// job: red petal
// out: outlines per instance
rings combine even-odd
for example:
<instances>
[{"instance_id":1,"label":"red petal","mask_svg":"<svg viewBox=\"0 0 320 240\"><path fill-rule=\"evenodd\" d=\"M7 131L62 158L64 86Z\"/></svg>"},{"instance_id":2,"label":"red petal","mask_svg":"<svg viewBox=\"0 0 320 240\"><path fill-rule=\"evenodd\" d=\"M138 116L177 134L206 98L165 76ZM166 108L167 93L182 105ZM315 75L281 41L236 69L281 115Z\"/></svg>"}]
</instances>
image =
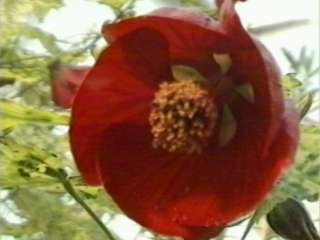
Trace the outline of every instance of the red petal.
<instances>
[{"instance_id":1,"label":"red petal","mask_svg":"<svg viewBox=\"0 0 320 240\"><path fill-rule=\"evenodd\" d=\"M171 210L171 218L178 219L179 223L192 226L204 224L208 226L213 224L218 225L226 224L246 214L250 211L262 201L270 190L275 182L292 161L297 147L298 139L299 114L290 106L280 122L280 126L266 156L262 158L260 154L254 151L257 143L251 140L250 129L242 129L238 134L234 142L224 149L214 148L209 150L203 161L199 163L199 167L192 167L197 170L198 177L193 179L185 180L189 187L190 192L182 196L180 200L172 203ZM197 206L196 210L191 206Z\"/></svg>"},{"instance_id":2,"label":"red petal","mask_svg":"<svg viewBox=\"0 0 320 240\"><path fill-rule=\"evenodd\" d=\"M137 122L146 122L148 117L147 114L153 98L154 89L160 81L172 79L168 57L167 45L166 41L159 33L149 29L140 29L122 37L102 53L94 68L90 71L84 82L81 86L75 99L72 111L72 115L70 135L71 139L71 145L77 165L85 180L89 184L99 184L100 180L96 168L96 163L99 159L99 153L104 147L105 131L113 124L126 121Z\"/></svg>"},{"instance_id":3,"label":"red petal","mask_svg":"<svg viewBox=\"0 0 320 240\"><path fill-rule=\"evenodd\" d=\"M211 19L204 15L193 11L179 9L165 8L154 12L153 16L146 16L125 20L115 24L106 24L103 29L103 33L107 41L112 42L116 41L122 35L140 28L148 27L160 32L168 40L172 64L180 64L189 65L195 68L204 75L209 76L219 70L219 66L214 62L212 56L213 52L218 53L228 52L231 46L227 36L223 33L218 24Z\"/></svg>"},{"instance_id":4,"label":"red petal","mask_svg":"<svg viewBox=\"0 0 320 240\"><path fill-rule=\"evenodd\" d=\"M199 240L210 239L217 236L222 232L223 228L224 227L185 227L193 234L190 234L190 237L184 237L184 240Z\"/></svg>"},{"instance_id":5,"label":"red petal","mask_svg":"<svg viewBox=\"0 0 320 240\"><path fill-rule=\"evenodd\" d=\"M56 64L51 67L51 83L52 99L56 105L65 108L71 108L73 100L79 87L83 81L90 68L88 67L75 67L63 66L59 64Z\"/></svg>"},{"instance_id":6,"label":"red petal","mask_svg":"<svg viewBox=\"0 0 320 240\"><path fill-rule=\"evenodd\" d=\"M234 4L232 0L225 0L220 9L223 19L223 25L230 38L238 45L238 49L232 49L232 65L231 74L235 84L250 83L254 90L255 100L253 104L239 98L229 103L237 123L237 128L234 138L223 148L217 148L214 141L208 150L209 154L197 171L203 176L196 181L190 182L190 186L194 186L194 191L172 206L172 218L178 218L183 215L188 217L178 219L181 224L193 225L202 224L210 225L215 224L221 225L233 220L251 210L260 201L265 197L277 177L288 164L288 159L292 158L296 146L298 121L295 117L290 124L286 118L280 127L283 110L283 99L279 82L279 72L277 66L269 53L260 43L254 41L242 27L239 19L234 10ZM282 135L287 128L286 123L295 128L292 134L296 137L288 140ZM279 153L278 146L287 142L288 150L283 149L283 155ZM269 153L276 151L271 159L268 159ZM197 206L196 212L190 206Z\"/></svg>"},{"instance_id":7,"label":"red petal","mask_svg":"<svg viewBox=\"0 0 320 240\"><path fill-rule=\"evenodd\" d=\"M263 154L269 146L278 127L280 118L283 111L283 99L281 89L278 83L280 74L276 64L272 57L264 48L261 44L254 41L243 28L239 19L234 9L234 1L230 0L225 0L222 5L220 12L223 17L223 22L220 26L203 15L186 10L168 9L169 8L159 10L154 13L157 16L150 16L137 18L126 20L116 24L106 25L103 30L103 32L107 40L114 41L123 34L145 26L151 27L160 32L168 39L170 46L170 54L173 63L177 63L191 65L209 78L222 77L217 74L218 66L213 62L212 53L230 53L232 60L232 66L231 73L233 81L237 84L245 83L249 83L253 86L256 97L254 107L256 118L265 119L259 131L266 133L261 144L265 148L260 151Z\"/></svg>"},{"instance_id":8,"label":"red petal","mask_svg":"<svg viewBox=\"0 0 320 240\"><path fill-rule=\"evenodd\" d=\"M250 36L243 28L239 18L234 8L234 0L224 0L220 9L220 15L222 19L222 23L224 28L237 47L233 50L231 55L232 61L231 73L233 80L236 84L249 83L252 85L254 92L254 104L249 104L237 99L230 104L238 122L244 122L237 128L246 128L250 134L253 143L257 141L255 150L262 158L267 152L269 147L273 140L274 136L279 128L280 120L284 110L282 92L280 82L280 72L276 63L271 55L260 42L254 40Z\"/></svg>"},{"instance_id":9,"label":"red petal","mask_svg":"<svg viewBox=\"0 0 320 240\"><path fill-rule=\"evenodd\" d=\"M100 156L100 161L99 170L106 189L118 204L123 211L130 217L144 226L162 234L180 236L186 239L197 239L201 236L216 236L221 230L220 226L212 228L185 226L181 225L169 217L166 207L175 195L182 190L178 188L172 189L175 186L176 178L183 178L196 173L192 173L192 165L194 162L172 155L168 155L166 152L154 150L151 144L152 138L150 131L150 126L128 125L119 125L109 129L107 133L108 138L104 139L103 144L104 148L99 152Z\"/></svg>"},{"instance_id":10,"label":"red petal","mask_svg":"<svg viewBox=\"0 0 320 240\"><path fill-rule=\"evenodd\" d=\"M193 227L207 229L211 226L218 231L219 226L224 225L247 213L262 201L282 172L292 160L297 146L299 117L297 112L289 108L282 120L280 128L269 150L269 155L262 159L256 159L254 155L250 157L250 145L246 145L246 149L238 148L234 145L228 149L208 152L207 155L188 156L180 156L153 149L151 145L152 137L149 130L149 126L129 125L117 125L107 131L108 138L103 141L104 148L100 150L100 171L106 189L127 215L141 224L157 232L164 234L181 236L185 238L196 239L202 231L198 232L190 231ZM252 143L248 140L242 139L247 143Z\"/></svg>"}]
</instances>

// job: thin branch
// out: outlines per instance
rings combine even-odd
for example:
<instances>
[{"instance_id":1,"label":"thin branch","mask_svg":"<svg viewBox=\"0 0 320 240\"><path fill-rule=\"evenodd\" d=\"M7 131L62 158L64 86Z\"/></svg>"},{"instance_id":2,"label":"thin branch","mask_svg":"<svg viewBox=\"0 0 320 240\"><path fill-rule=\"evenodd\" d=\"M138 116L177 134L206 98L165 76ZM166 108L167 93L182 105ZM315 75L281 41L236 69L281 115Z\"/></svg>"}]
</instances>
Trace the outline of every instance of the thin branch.
<instances>
[{"instance_id":1,"label":"thin branch","mask_svg":"<svg viewBox=\"0 0 320 240\"><path fill-rule=\"evenodd\" d=\"M276 31L280 31L295 27L302 26L303 26L310 23L310 20L308 19L299 19L297 20L292 20L276 23L268 25L261 26L257 27L250 27L249 26L248 31L254 34L260 35L265 34L271 33Z\"/></svg>"},{"instance_id":2,"label":"thin branch","mask_svg":"<svg viewBox=\"0 0 320 240\"><path fill-rule=\"evenodd\" d=\"M97 215L94 212L85 202L76 191L72 185L65 176L61 176L63 175L61 174L58 175L60 181L62 184L65 190L73 197L76 202L80 204L83 209L87 212L98 225L101 229L107 236L109 240L116 240L116 239L112 234L110 231Z\"/></svg>"},{"instance_id":3,"label":"thin branch","mask_svg":"<svg viewBox=\"0 0 320 240\"><path fill-rule=\"evenodd\" d=\"M77 57L81 55L87 51L93 49L98 41L100 40L101 36L102 35L96 35L90 43L81 49L76 52L72 54L71 53L72 57Z\"/></svg>"}]
</instances>

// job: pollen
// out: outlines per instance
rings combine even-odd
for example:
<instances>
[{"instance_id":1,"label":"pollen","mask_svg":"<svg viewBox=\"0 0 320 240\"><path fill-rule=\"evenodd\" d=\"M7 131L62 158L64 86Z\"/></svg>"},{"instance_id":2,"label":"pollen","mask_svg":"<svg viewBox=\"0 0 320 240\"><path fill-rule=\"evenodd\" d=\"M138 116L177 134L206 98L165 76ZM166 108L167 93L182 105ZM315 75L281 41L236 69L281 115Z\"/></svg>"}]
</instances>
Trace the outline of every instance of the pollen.
<instances>
[{"instance_id":1,"label":"pollen","mask_svg":"<svg viewBox=\"0 0 320 240\"><path fill-rule=\"evenodd\" d=\"M212 134L216 125L217 113L215 105L207 90L198 83L191 80L186 80L182 81L177 81L170 83L166 82L161 84L158 91L156 92L149 118L149 120L151 127L151 132L153 136L153 147L163 149L169 152L190 153L201 153L208 143L209 138Z\"/></svg>"}]
</instances>

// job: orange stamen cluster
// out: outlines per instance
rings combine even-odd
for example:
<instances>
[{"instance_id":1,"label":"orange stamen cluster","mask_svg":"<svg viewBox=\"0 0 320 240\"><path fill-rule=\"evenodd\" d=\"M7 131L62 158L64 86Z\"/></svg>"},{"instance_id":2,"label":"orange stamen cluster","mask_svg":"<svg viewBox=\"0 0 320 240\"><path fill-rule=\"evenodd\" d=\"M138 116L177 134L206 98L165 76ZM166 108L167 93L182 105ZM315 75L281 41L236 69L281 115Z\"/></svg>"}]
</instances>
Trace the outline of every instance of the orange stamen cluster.
<instances>
[{"instance_id":1,"label":"orange stamen cluster","mask_svg":"<svg viewBox=\"0 0 320 240\"><path fill-rule=\"evenodd\" d=\"M165 82L161 84L159 89L156 93L149 119L151 126L151 131L153 135L153 146L156 148L161 148L170 152L197 153L201 153L213 131L216 123L217 113L216 108L211 97L209 96L208 91L195 81L186 80L184 81L177 81L170 83Z\"/></svg>"}]
</instances>

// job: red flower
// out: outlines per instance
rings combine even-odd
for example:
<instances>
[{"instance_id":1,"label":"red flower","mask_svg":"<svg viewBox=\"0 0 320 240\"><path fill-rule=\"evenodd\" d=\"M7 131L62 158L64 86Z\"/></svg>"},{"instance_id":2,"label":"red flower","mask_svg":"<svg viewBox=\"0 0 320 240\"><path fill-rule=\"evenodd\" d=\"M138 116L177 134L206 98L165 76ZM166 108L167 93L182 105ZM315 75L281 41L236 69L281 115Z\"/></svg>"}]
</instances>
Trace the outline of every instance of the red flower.
<instances>
[{"instance_id":1,"label":"red flower","mask_svg":"<svg viewBox=\"0 0 320 240\"><path fill-rule=\"evenodd\" d=\"M220 1L220 23L198 13L179 9L160 9L152 15L135 18L104 26L103 32L110 45L101 55L81 86L74 102L70 132L72 149L78 167L86 182L93 185L103 184L107 191L128 216L153 231L168 235L180 236L186 239L198 239L217 235L225 225L248 213L262 201L282 172L293 160L298 138L298 113L291 107L285 108L279 80L279 71L270 53L244 30L234 9L234 2L230 0Z\"/></svg>"},{"instance_id":2,"label":"red flower","mask_svg":"<svg viewBox=\"0 0 320 240\"><path fill-rule=\"evenodd\" d=\"M51 89L52 99L55 104L60 107L66 108L70 108L72 106L73 100L80 85L83 81L86 75L90 69L89 67L84 67L64 66L59 63L55 63L50 66L51 76Z\"/></svg>"}]
</instances>

